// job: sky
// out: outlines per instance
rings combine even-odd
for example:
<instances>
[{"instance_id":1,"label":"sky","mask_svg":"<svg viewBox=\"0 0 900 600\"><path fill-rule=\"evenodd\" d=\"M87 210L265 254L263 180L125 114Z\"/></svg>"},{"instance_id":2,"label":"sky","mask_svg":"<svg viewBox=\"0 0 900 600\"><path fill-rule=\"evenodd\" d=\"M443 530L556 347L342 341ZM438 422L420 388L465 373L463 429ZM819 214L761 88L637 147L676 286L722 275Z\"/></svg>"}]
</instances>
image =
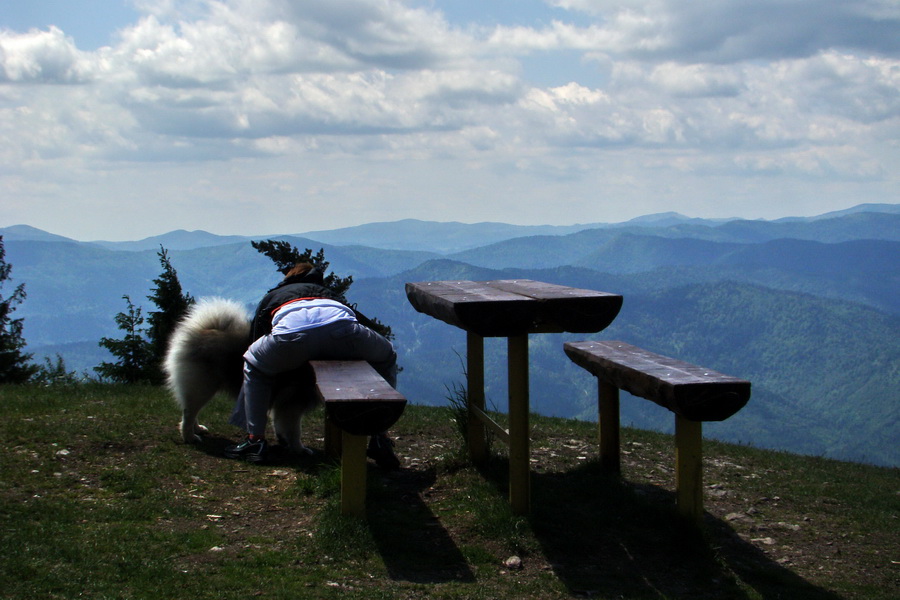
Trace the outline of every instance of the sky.
<instances>
[{"instance_id":1,"label":"sky","mask_svg":"<svg viewBox=\"0 0 900 600\"><path fill-rule=\"evenodd\" d=\"M900 2L893 0L118 0L0 0L0 226L25 224L79 240L135 240L179 229L243 235L287 234L405 219L557 225L622 222L643 215L673 211L692 217L768 219L816 215L869 202L900 203Z\"/></svg>"}]
</instances>

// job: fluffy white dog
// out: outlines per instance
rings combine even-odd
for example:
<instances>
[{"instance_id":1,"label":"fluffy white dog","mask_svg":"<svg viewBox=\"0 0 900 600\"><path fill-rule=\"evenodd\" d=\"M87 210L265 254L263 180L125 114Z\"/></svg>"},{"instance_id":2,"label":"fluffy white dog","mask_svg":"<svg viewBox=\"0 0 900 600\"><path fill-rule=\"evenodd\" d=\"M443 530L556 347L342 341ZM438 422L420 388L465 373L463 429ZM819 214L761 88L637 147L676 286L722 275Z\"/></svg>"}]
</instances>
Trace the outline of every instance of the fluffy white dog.
<instances>
[{"instance_id":1,"label":"fluffy white dog","mask_svg":"<svg viewBox=\"0 0 900 600\"><path fill-rule=\"evenodd\" d=\"M243 355L250 343L250 315L239 303L221 298L209 298L198 301L178 325L172 335L164 364L168 386L182 410L180 429L184 443L195 443L209 430L198 422L198 413L217 393L224 392L233 402L238 396L242 384ZM313 377L309 367L278 376L276 380L271 408L271 419L279 442L295 452L307 452L301 441L301 417L317 404Z\"/></svg>"}]
</instances>

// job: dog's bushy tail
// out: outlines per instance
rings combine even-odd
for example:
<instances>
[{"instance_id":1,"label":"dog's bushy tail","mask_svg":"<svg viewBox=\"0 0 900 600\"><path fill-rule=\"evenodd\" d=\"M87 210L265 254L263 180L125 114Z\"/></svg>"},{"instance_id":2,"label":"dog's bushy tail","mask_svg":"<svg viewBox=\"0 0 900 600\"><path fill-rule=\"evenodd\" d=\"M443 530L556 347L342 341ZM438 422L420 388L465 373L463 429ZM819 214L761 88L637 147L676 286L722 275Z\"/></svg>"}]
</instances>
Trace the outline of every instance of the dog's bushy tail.
<instances>
[{"instance_id":1,"label":"dog's bushy tail","mask_svg":"<svg viewBox=\"0 0 900 600\"><path fill-rule=\"evenodd\" d=\"M233 375L240 377L241 358L250 342L250 318L246 309L235 301L218 298L205 298L197 302L177 326L172 335L163 365L169 387L177 392L182 379L189 372L194 375L198 368L227 380Z\"/></svg>"}]
</instances>

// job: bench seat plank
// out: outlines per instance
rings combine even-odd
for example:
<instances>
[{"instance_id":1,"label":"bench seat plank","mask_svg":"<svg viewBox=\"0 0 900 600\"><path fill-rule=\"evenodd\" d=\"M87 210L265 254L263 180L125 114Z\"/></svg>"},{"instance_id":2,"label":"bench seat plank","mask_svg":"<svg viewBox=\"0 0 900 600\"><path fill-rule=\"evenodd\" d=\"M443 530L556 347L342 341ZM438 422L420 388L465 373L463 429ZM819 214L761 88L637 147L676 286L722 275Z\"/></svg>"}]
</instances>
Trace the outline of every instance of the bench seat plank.
<instances>
[{"instance_id":1,"label":"bench seat plank","mask_svg":"<svg viewBox=\"0 0 900 600\"><path fill-rule=\"evenodd\" d=\"M407 402L405 397L392 387L366 361L309 361L315 374L317 394L325 407L326 415L338 428L355 435L374 435L388 430L401 417Z\"/></svg>"},{"instance_id":2,"label":"bench seat plank","mask_svg":"<svg viewBox=\"0 0 900 600\"><path fill-rule=\"evenodd\" d=\"M632 394L652 401L687 419L694 421L721 421L733 415L746 404L750 396L751 382L671 358L653 353L620 341L596 341L592 342L568 342L564 344L565 351L572 361L589 371L600 379Z\"/></svg>"}]
</instances>

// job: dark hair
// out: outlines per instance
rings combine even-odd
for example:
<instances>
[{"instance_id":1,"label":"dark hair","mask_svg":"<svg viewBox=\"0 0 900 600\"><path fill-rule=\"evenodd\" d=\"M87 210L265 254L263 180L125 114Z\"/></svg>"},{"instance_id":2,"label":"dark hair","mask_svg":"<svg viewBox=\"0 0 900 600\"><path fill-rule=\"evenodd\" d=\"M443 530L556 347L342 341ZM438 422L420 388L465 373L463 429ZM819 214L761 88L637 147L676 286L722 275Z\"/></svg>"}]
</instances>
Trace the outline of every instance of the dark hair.
<instances>
[{"instance_id":1,"label":"dark hair","mask_svg":"<svg viewBox=\"0 0 900 600\"><path fill-rule=\"evenodd\" d=\"M285 277L293 277L305 275L309 272L314 269L314 265L310 263L306 262L298 262L289 270L285 273Z\"/></svg>"}]
</instances>

